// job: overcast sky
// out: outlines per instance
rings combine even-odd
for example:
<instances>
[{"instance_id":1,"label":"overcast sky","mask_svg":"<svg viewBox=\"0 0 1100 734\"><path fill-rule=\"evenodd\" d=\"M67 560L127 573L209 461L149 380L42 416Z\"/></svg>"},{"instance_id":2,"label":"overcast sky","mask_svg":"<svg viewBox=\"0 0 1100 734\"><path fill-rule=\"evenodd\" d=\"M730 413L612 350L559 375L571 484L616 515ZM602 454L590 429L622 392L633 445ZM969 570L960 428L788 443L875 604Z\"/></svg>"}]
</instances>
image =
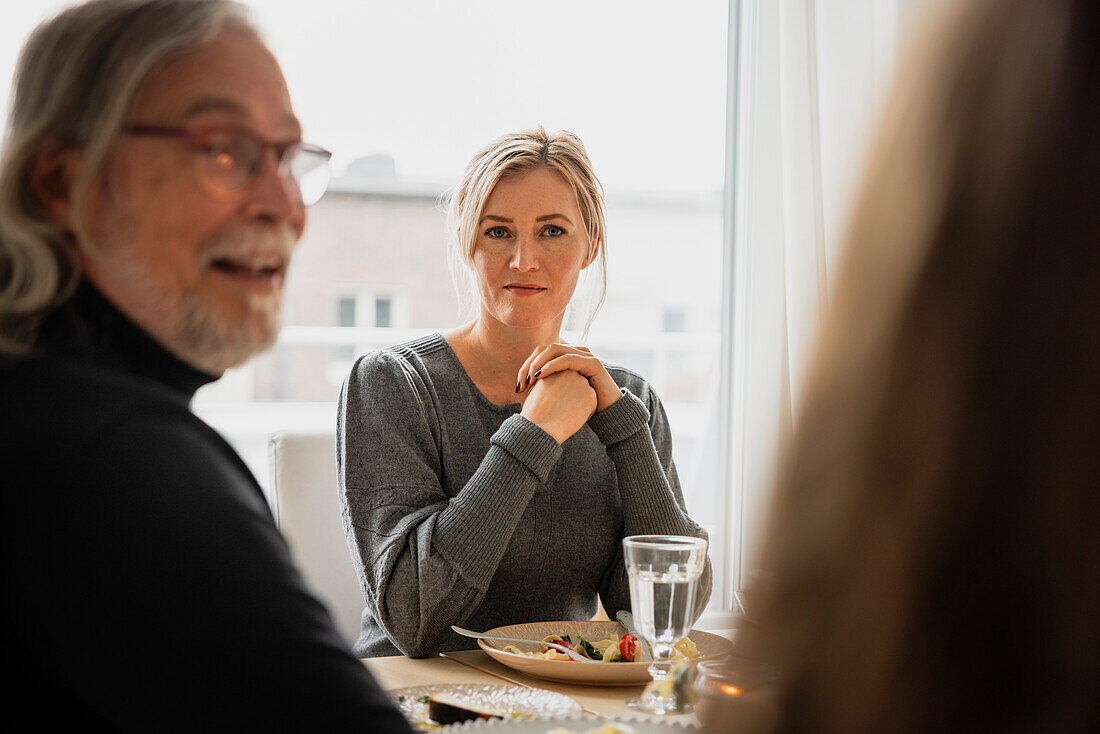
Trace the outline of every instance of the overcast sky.
<instances>
[{"instance_id":1,"label":"overcast sky","mask_svg":"<svg viewBox=\"0 0 1100 734\"><path fill-rule=\"evenodd\" d=\"M708 0L672 3L663 0L449 0L251 0L257 18L281 62L308 138L334 150L337 170L358 156L381 153L394 156L399 177L448 183L456 179L475 150L501 133L533 125L570 129L582 137L606 188L679 192L711 191L722 187L725 122L727 1ZM6 110L7 92L19 47L35 24L68 3L51 0L4 0L0 16L0 97Z\"/></svg>"}]
</instances>

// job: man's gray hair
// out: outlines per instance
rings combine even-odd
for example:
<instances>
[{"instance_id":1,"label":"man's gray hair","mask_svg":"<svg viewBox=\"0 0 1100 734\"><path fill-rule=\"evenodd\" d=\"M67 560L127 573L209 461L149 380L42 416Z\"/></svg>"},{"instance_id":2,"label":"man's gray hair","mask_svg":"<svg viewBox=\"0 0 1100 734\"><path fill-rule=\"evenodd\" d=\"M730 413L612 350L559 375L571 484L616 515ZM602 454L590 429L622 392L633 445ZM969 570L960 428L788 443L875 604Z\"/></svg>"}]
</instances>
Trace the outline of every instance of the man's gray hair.
<instances>
[{"instance_id":1,"label":"man's gray hair","mask_svg":"<svg viewBox=\"0 0 1100 734\"><path fill-rule=\"evenodd\" d=\"M100 176L129 109L143 82L177 52L200 45L228 26L257 32L244 6L231 0L93 0L66 10L35 28L22 50L14 78L9 119L0 154L0 353L18 353L32 346L43 317L70 297L81 278L72 236L50 218L32 188L29 175L34 158L46 144L53 143L82 151L81 177L74 183L72 205L79 234L81 203L94 181Z\"/></svg>"}]
</instances>

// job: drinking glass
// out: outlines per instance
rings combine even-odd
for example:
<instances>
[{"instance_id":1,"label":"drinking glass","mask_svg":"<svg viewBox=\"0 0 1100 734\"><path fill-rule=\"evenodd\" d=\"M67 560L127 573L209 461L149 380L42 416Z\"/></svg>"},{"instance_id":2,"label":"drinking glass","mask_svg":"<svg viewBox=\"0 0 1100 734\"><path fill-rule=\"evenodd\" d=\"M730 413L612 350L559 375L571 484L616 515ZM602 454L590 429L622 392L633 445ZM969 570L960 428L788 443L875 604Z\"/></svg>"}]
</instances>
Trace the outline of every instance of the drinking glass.
<instances>
[{"instance_id":1,"label":"drinking glass","mask_svg":"<svg viewBox=\"0 0 1100 734\"><path fill-rule=\"evenodd\" d=\"M648 686L642 696L627 700L628 707L654 714L687 713L691 705L680 702L669 685L659 685L669 681L669 662L675 643L687 634L694 617L694 605L697 582L706 561L707 541L699 538L665 535L626 536L623 540L624 558L629 580L633 620L638 631L650 644L655 658L648 671L657 685Z\"/></svg>"}]
</instances>

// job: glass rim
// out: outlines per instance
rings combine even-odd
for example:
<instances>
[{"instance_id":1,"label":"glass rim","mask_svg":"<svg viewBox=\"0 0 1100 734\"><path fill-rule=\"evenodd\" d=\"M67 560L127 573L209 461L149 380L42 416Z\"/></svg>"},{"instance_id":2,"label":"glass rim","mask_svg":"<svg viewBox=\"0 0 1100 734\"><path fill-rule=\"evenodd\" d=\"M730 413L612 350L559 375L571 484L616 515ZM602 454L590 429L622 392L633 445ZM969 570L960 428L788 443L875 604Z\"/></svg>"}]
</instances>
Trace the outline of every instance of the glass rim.
<instances>
[{"instance_id":1,"label":"glass rim","mask_svg":"<svg viewBox=\"0 0 1100 734\"><path fill-rule=\"evenodd\" d=\"M731 654L716 659L699 661L696 665L697 674L698 678L724 679L747 678L759 683L772 683L777 681L780 676L778 668L770 663L746 657Z\"/></svg>"},{"instance_id":2,"label":"glass rim","mask_svg":"<svg viewBox=\"0 0 1100 734\"><path fill-rule=\"evenodd\" d=\"M636 547L674 549L685 549L706 548L709 544L706 539L689 536L663 535L639 535L627 536L622 539L624 546L628 545Z\"/></svg>"}]
</instances>

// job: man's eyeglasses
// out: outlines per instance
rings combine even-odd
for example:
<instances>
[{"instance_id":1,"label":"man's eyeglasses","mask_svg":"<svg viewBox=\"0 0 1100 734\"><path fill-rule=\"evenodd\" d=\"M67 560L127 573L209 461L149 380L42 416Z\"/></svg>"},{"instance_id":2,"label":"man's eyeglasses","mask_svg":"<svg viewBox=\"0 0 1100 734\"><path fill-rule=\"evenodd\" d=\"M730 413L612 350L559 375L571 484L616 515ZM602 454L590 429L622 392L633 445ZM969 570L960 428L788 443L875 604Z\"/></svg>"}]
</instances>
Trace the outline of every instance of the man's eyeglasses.
<instances>
[{"instance_id":1,"label":"man's eyeglasses","mask_svg":"<svg viewBox=\"0 0 1100 734\"><path fill-rule=\"evenodd\" d=\"M192 130L176 127L130 124L123 127L123 132L134 135L179 138L188 144L196 154L199 179L207 190L218 199L227 201L242 198L263 168L265 154L269 149L275 152L279 173L295 184L306 207L316 203L326 191L330 176L329 163L332 153L318 146L300 142L278 143L267 141L247 130L231 127L211 127Z\"/></svg>"}]
</instances>

